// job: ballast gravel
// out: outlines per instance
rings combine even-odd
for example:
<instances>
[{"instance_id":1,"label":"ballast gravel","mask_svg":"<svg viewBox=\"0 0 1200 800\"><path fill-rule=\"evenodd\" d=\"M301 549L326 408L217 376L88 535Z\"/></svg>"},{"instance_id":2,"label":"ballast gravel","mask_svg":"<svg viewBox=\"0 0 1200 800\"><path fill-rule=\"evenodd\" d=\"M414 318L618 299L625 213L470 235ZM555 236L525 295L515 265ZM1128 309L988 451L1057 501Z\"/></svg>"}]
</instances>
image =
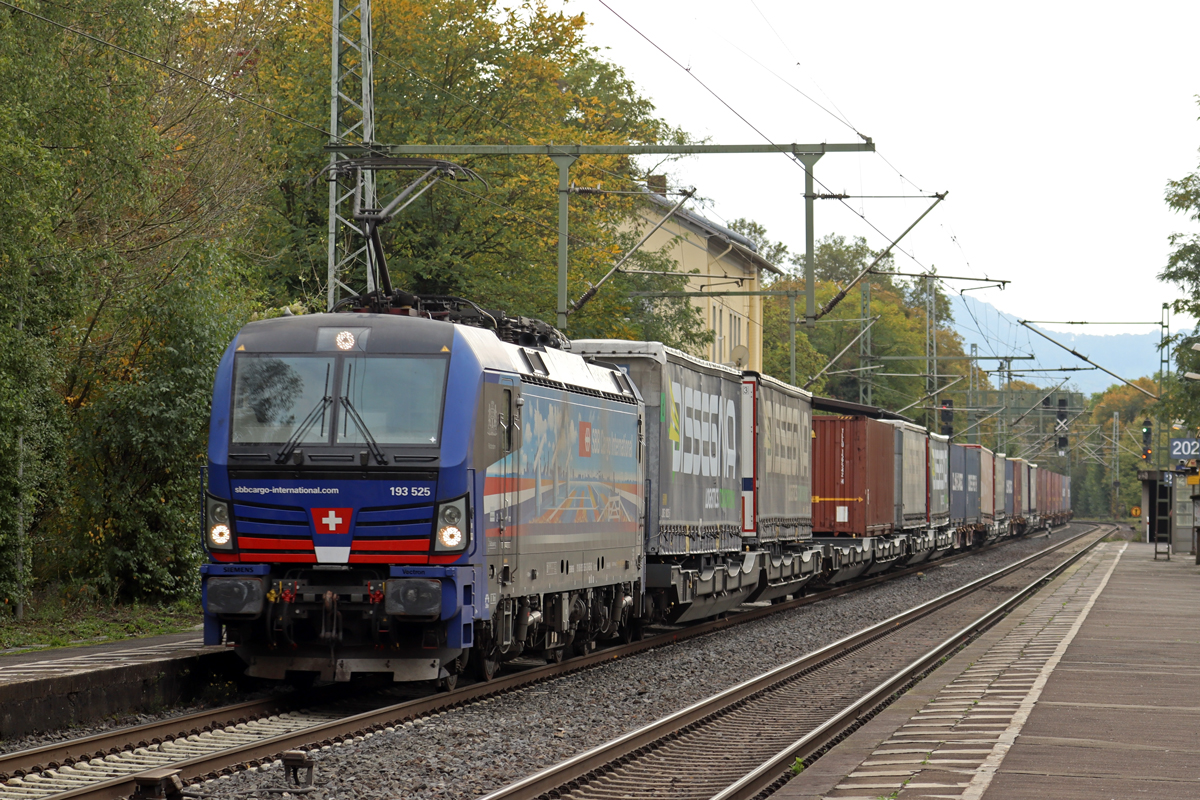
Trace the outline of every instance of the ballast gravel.
<instances>
[{"instance_id":1,"label":"ballast gravel","mask_svg":"<svg viewBox=\"0 0 1200 800\"><path fill-rule=\"evenodd\" d=\"M985 575L1082 531L1078 525L1060 529L1050 536L1014 541L994 550L842 596L701 637L604 664L553 681L414 722L353 742L317 750L314 786L302 796L313 800L452 799L475 798L659 718ZM279 762L188 788L188 796L211 798L279 797L286 786Z\"/></svg>"}]
</instances>

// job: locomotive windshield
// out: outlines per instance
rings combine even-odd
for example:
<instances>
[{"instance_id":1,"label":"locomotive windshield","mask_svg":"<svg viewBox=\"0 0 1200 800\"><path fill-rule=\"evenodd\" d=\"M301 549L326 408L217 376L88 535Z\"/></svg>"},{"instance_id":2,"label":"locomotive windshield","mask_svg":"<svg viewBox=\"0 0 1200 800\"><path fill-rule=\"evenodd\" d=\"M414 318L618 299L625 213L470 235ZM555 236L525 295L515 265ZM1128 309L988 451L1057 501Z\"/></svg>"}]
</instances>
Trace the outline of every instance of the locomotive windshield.
<instances>
[{"instance_id":1,"label":"locomotive windshield","mask_svg":"<svg viewBox=\"0 0 1200 800\"><path fill-rule=\"evenodd\" d=\"M287 356L256 357L239 355L236 364L231 436L234 443L285 443L310 414L320 408L320 417L309 426L299 441L303 443L323 442L328 438L330 427L322 399L331 394L335 377L333 357Z\"/></svg>"},{"instance_id":2,"label":"locomotive windshield","mask_svg":"<svg viewBox=\"0 0 1200 800\"><path fill-rule=\"evenodd\" d=\"M240 353L235 362L231 440L235 444L283 444L298 434L297 444L360 445L366 443L366 433L378 444L407 445L438 443L448 360L435 356L260 356ZM357 423L347 411L351 409L358 414Z\"/></svg>"},{"instance_id":3,"label":"locomotive windshield","mask_svg":"<svg viewBox=\"0 0 1200 800\"><path fill-rule=\"evenodd\" d=\"M380 444L437 444L439 434L447 361L440 357L377 357L344 358L342 367L341 394L359 414L371 436ZM336 444L364 444L363 432L350 420L348 414L342 414L336 430Z\"/></svg>"}]
</instances>

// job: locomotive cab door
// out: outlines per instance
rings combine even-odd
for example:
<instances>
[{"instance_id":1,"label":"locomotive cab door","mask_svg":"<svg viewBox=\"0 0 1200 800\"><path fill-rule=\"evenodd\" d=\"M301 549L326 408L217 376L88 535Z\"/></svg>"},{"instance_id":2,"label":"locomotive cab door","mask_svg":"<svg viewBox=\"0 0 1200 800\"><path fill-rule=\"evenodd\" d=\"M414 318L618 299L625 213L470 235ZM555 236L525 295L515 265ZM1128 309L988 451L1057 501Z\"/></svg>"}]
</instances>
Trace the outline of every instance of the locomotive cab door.
<instances>
[{"instance_id":1,"label":"locomotive cab door","mask_svg":"<svg viewBox=\"0 0 1200 800\"><path fill-rule=\"evenodd\" d=\"M520 407L522 402L516 380L503 376L500 380L500 424L501 446L503 451L501 475L499 520L499 543L501 596L511 594L514 589L513 584L518 571L518 557L515 539L519 498Z\"/></svg>"}]
</instances>

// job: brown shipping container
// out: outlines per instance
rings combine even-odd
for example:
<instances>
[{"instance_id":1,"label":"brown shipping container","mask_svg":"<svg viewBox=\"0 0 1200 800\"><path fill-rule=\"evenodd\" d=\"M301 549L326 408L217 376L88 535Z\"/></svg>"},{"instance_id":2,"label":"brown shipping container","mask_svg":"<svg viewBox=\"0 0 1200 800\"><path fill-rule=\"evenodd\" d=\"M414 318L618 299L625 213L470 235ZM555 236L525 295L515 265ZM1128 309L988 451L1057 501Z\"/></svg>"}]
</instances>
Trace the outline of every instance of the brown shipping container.
<instances>
[{"instance_id":1,"label":"brown shipping container","mask_svg":"<svg viewBox=\"0 0 1200 800\"><path fill-rule=\"evenodd\" d=\"M893 427L873 419L859 416L813 416L813 471L812 508L814 536L846 535L851 536L872 536L891 532L894 526L894 453L895 433Z\"/></svg>"}]
</instances>

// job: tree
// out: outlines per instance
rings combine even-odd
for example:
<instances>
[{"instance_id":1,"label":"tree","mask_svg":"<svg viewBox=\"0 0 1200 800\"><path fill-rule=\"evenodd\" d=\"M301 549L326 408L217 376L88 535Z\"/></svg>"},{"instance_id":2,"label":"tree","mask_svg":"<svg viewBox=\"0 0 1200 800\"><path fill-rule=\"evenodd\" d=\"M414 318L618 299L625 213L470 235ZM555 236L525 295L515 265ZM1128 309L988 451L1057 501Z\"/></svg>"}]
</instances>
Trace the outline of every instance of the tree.
<instances>
[{"instance_id":1,"label":"tree","mask_svg":"<svg viewBox=\"0 0 1200 800\"><path fill-rule=\"evenodd\" d=\"M1176 232L1169 235L1169 242L1173 250L1168 258L1167 265L1157 277L1162 281L1175 284L1183 294L1172 303L1174 312L1187 314L1195 318L1200 318L1200 234ZM1171 210L1185 214L1192 222L1200 222L1200 170L1189 173L1180 179L1167 182L1165 201Z\"/></svg>"},{"instance_id":2,"label":"tree","mask_svg":"<svg viewBox=\"0 0 1200 800\"><path fill-rule=\"evenodd\" d=\"M1141 486L1136 473L1146 465L1138 458L1141 446L1140 429L1143 418L1156 416L1158 403L1133 387L1123 384L1114 384L1105 390L1094 394L1088 400L1088 420L1099 427L1101 436L1093 439L1104 459L1103 463L1079 458L1074 461L1072 490L1076 513L1082 516L1107 517L1115 510L1122 516L1132 507L1141 504ZM1114 491L1111 463L1111 453L1114 446L1119 448L1119 466L1118 485ZM1140 387L1152 392L1157 388L1153 377L1142 377L1133 381ZM1110 441L1113 412L1119 413L1118 443Z\"/></svg>"},{"instance_id":3,"label":"tree","mask_svg":"<svg viewBox=\"0 0 1200 800\"><path fill-rule=\"evenodd\" d=\"M793 261L788 246L780 242L771 241L767 236L766 228L755 221L744 218L737 218L729 223L730 229L745 236L753 242L759 255L776 266L782 266Z\"/></svg>"},{"instance_id":4,"label":"tree","mask_svg":"<svg viewBox=\"0 0 1200 800\"><path fill-rule=\"evenodd\" d=\"M936 430L938 423L931 408L932 400L921 401L927 390L925 347L926 332L924 283L905 284L886 274L870 276L863 281L870 284L871 315L879 317L870 328L871 357L886 357L890 360L861 363L858 343L852 341L861 332L861 288L853 292L812 328L800 327L797 332L797 380L801 385L829 364L826 372L809 388L829 396L858 402L861 387L869 387L872 402L895 410L917 402L909 413ZM864 239L832 234L820 239L813 254L818 306L823 305L874 261L878 254L871 250ZM764 299L764 371L787 380L790 370L788 298L777 296ZM946 296L935 286L939 308L936 331L939 355L963 356L961 338L948 326L951 321ZM771 240L763 226L742 218L730 226L754 240L760 252L770 252L781 260L789 255L786 247ZM790 259L791 269L770 284L772 290L798 292L802 303L805 290L803 256ZM939 361L939 388L968 373L969 361ZM960 381L938 397L953 399L958 406L965 405L967 384ZM891 267L890 257L881 260L880 268L885 271ZM828 363L844 351L835 363Z\"/></svg>"},{"instance_id":5,"label":"tree","mask_svg":"<svg viewBox=\"0 0 1200 800\"><path fill-rule=\"evenodd\" d=\"M83 581L104 586L112 597L176 596L198 561L194 525L196 467L203 452L207 399L215 358L245 313L246 288L231 244L248 223L248 201L260 191L255 132L226 96L126 54L104 42L163 59L188 74L204 74L233 86L231 65L241 59L232 39L191 37L189 5L167 0L97 0L84 6L43 6L38 11L65 26L89 32L98 42L14 10L0 12L0 76L6 88L0 142L0 259L9 288L0 304L0 484L3 531L0 535L0 593L10 604L28 597L29 579ZM120 542L99 534L120 526Z\"/></svg>"},{"instance_id":6,"label":"tree","mask_svg":"<svg viewBox=\"0 0 1200 800\"><path fill-rule=\"evenodd\" d=\"M504 9L496 0L378 0L374 3L376 139L385 142L474 143L612 143L682 141L684 135L663 123L620 68L602 59L584 38L585 18L551 11L540 1ZM457 161L481 174L487 185L441 182L382 229L382 238L394 284L418 293L465 296L487 307L554 320L557 292L557 167L546 157L462 156ZM327 190L314 179L327 162L320 133L268 114L261 121L270 142L265 155L268 170L279 178L264 199L264 213L253 243L276 304L303 297L313 311L325 307ZM320 130L327 126L329 11L326 1L302 0L283 5L254 0L266 20L251 71L257 93L275 108ZM586 156L570 168L575 185L616 191L571 196L568 293L574 299L605 274L628 244L622 234L635 214L639 198L627 193L640 175L630 159L618 156ZM569 322L571 336L640 336L649 324L669 343L691 348L704 337L702 323L684 298L651 302L628 297L627 291L665 291L682 288L678 278L616 279ZM217 2L204 11L211 27L233 25L245 3ZM395 195L408 178L381 172L378 185L381 200ZM362 285L362 276L345 276L352 285Z\"/></svg>"},{"instance_id":7,"label":"tree","mask_svg":"<svg viewBox=\"0 0 1200 800\"><path fill-rule=\"evenodd\" d=\"M1172 342L1173 356L1177 369L1175 375L1164 383L1163 407L1164 413L1163 422L1182 420L1186 428L1196 430L1200 425L1200 382L1186 380L1179 377L1188 372L1200 372L1200 354L1191 349L1200 339L1194 330L1190 336L1178 337ZM1173 284L1179 289L1180 295L1171 303L1173 312L1190 315L1194 319L1200 318L1200 234L1177 232L1169 235L1169 244L1173 249L1168 258L1167 265L1158 276L1159 280ZM1193 222L1200 222L1200 169L1167 183L1165 201L1172 210L1184 214Z\"/></svg>"}]
</instances>

